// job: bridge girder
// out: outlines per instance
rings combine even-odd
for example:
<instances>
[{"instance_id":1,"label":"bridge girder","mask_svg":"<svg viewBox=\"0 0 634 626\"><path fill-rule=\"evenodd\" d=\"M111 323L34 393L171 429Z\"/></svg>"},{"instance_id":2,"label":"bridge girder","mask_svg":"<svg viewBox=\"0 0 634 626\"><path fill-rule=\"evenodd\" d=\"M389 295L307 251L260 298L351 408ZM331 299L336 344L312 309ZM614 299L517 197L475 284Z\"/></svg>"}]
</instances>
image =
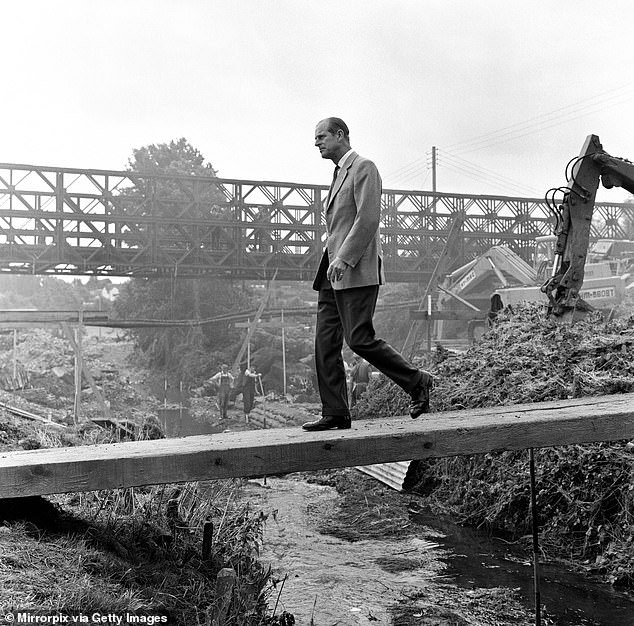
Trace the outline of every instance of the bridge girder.
<instances>
[{"instance_id":1,"label":"bridge girder","mask_svg":"<svg viewBox=\"0 0 634 626\"><path fill-rule=\"evenodd\" d=\"M311 280L320 258L326 230L321 207L327 193L327 186L281 182L254 181L211 177L145 175L134 172L74 169L0 163L0 272L145 277L165 276L194 277L206 275L238 279L266 279L275 273L282 280ZM457 213L462 213L465 219L459 257L465 262L495 245L506 245L527 260L535 236L550 234L552 221L545 200L494 196L474 196L418 191L384 190L382 198L382 239L388 280L395 282L424 282L432 271ZM629 204L597 204L592 236L623 239L633 211Z\"/></svg>"}]
</instances>

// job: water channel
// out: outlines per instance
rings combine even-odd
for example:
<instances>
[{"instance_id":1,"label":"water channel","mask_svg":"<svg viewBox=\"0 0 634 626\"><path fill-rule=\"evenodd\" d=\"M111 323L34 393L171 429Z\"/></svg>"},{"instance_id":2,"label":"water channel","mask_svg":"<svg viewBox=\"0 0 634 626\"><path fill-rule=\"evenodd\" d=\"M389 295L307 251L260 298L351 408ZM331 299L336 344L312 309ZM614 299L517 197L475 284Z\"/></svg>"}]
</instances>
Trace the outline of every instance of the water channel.
<instances>
[{"instance_id":1,"label":"water channel","mask_svg":"<svg viewBox=\"0 0 634 626\"><path fill-rule=\"evenodd\" d=\"M501 540L493 538L483 532L455 525L451 521L427 514L414 514L413 519L420 525L438 530L442 537L437 540L446 551L447 574L455 584L464 588L481 587L505 587L518 590L520 595L532 610L534 589L532 562L528 562L514 549ZM540 589L542 605L557 626L634 626L634 596L618 591L605 584L591 581L587 577L573 573L560 566L540 563Z\"/></svg>"},{"instance_id":2,"label":"water channel","mask_svg":"<svg viewBox=\"0 0 634 626\"><path fill-rule=\"evenodd\" d=\"M371 539L351 542L316 531L320 518L333 514L338 496L334 489L290 477L269 479L266 485L251 482L246 488L248 497L256 505L276 511L274 518L267 520L263 556L280 576L289 575L277 601L279 611L286 610L294 615L298 624L311 624L311 618L316 626L393 623L395 605L417 589L425 589L430 597L442 597L445 605L452 588L455 598L482 589L506 588L523 607L523 621L497 621L496 624L533 624L533 567L513 547L482 532L457 526L448 520L418 512L409 517L417 531L401 538ZM541 595L544 624L560 626L634 626L634 598L557 566L541 564ZM386 569L385 562L403 560L403 555L416 558L416 567ZM450 620L432 623L454 624ZM442 582L442 591L435 585Z\"/></svg>"}]
</instances>

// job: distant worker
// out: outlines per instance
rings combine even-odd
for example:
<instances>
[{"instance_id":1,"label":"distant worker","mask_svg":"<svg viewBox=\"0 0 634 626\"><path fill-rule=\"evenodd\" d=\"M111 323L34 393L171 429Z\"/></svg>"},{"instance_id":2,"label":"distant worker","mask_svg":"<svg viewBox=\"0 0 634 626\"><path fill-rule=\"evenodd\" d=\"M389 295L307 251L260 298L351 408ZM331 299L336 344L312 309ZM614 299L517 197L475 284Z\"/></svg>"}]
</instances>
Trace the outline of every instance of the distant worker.
<instances>
[{"instance_id":1,"label":"distant worker","mask_svg":"<svg viewBox=\"0 0 634 626\"><path fill-rule=\"evenodd\" d=\"M231 390L233 387L234 381L234 377L228 370L228 364L221 364L221 371L219 372L209 379L212 383L219 385L218 398L218 402L220 413L220 419L224 419L227 418L227 411Z\"/></svg>"},{"instance_id":2,"label":"distant worker","mask_svg":"<svg viewBox=\"0 0 634 626\"><path fill-rule=\"evenodd\" d=\"M341 352L344 340L351 349L403 389L410 397L410 417L415 418L429 411L430 393L433 383L432 374L419 369L383 340L376 337L373 320L380 285L385 282L381 245L380 227L382 182L376 165L351 149L348 126L339 118L329 117L316 124L314 144L323 158L330 160L336 165L330 189L323 207L328 238L312 287L318 292L318 301L315 338L315 359L319 393L322 405L321 419L302 425L308 431L352 428L347 394L346 377Z\"/></svg>"},{"instance_id":3,"label":"distant worker","mask_svg":"<svg viewBox=\"0 0 634 626\"><path fill-rule=\"evenodd\" d=\"M504 305L500 295L494 292L490 299L490 305L489 310L487 313L487 324L490 328L497 318L498 314L504 307Z\"/></svg>"},{"instance_id":4,"label":"distant worker","mask_svg":"<svg viewBox=\"0 0 634 626\"><path fill-rule=\"evenodd\" d=\"M255 368L248 368L244 370L243 390L242 388L245 423L249 423L250 413L253 409L256 389L256 382L260 375L256 372Z\"/></svg>"},{"instance_id":5,"label":"distant worker","mask_svg":"<svg viewBox=\"0 0 634 626\"><path fill-rule=\"evenodd\" d=\"M352 396L351 406L355 406L360 397L366 392L370 379L370 365L364 358L357 357L351 370L352 388L351 398Z\"/></svg>"}]
</instances>

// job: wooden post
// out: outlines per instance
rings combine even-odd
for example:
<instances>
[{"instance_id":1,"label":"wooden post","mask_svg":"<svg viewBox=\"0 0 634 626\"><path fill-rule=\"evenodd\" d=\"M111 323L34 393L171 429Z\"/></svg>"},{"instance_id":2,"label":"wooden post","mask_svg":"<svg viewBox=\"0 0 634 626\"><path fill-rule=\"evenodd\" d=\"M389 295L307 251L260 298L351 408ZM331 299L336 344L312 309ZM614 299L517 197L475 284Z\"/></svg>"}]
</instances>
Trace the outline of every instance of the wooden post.
<instances>
[{"instance_id":1,"label":"wooden post","mask_svg":"<svg viewBox=\"0 0 634 626\"><path fill-rule=\"evenodd\" d=\"M432 338L432 327L433 323L431 315L432 313L432 307L431 294L428 295L427 310L428 314L427 329L427 349L428 353L431 353L432 347L431 348Z\"/></svg>"},{"instance_id":2,"label":"wooden post","mask_svg":"<svg viewBox=\"0 0 634 626\"><path fill-rule=\"evenodd\" d=\"M533 541L533 558L534 590L535 612L535 622L536 626L541 626L541 610L540 587L539 564L539 543L538 532L539 532L536 495L536 478L534 454L534 449L531 447L529 450L530 491L531 495L532 535Z\"/></svg>"},{"instance_id":3,"label":"wooden post","mask_svg":"<svg viewBox=\"0 0 634 626\"><path fill-rule=\"evenodd\" d=\"M75 362L74 379L75 385L74 408L74 423L76 424L80 421L81 405L81 390L82 368L82 352L83 318L83 310L80 308L78 318L78 324L75 330Z\"/></svg>"},{"instance_id":4,"label":"wooden post","mask_svg":"<svg viewBox=\"0 0 634 626\"><path fill-rule=\"evenodd\" d=\"M281 333L282 351L283 373L283 394L286 399L287 389L286 363L285 344L285 337L284 316L284 312L281 308L281 326L282 324Z\"/></svg>"},{"instance_id":5,"label":"wooden post","mask_svg":"<svg viewBox=\"0 0 634 626\"><path fill-rule=\"evenodd\" d=\"M235 359L231 368L231 371L235 374L238 370L242 359L253 334L256 330L257 324L266 306L277 275L278 269L276 269L272 278L268 283L266 291L258 308L253 325L249 325L246 336L240 349Z\"/></svg>"},{"instance_id":6,"label":"wooden post","mask_svg":"<svg viewBox=\"0 0 634 626\"><path fill-rule=\"evenodd\" d=\"M247 331L247 368L250 369L251 361L250 362L251 356L251 343L250 338L249 331ZM250 323L251 323L250 319L247 320L250 329Z\"/></svg>"},{"instance_id":7,"label":"wooden post","mask_svg":"<svg viewBox=\"0 0 634 626\"><path fill-rule=\"evenodd\" d=\"M423 310L428 297L436 288L439 279L453 261L455 257L458 241L460 237L465 219L464 213L458 212L454 218L445 244L427 285L419 306L419 310ZM415 352L417 341L418 327L415 321L413 321L401 351L406 356L410 356ZM440 329L438 336L442 335L442 322L440 322Z\"/></svg>"},{"instance_id":8,"label":"wooden post","mask_svg":"<svg viewBox=\"0 0 634 626\"><path fill-rule=\"evenodd\" d=\"M15 386L15 382L17 378L17 329L14 328L13 331L13 381L12 385Z\"/></svg>"},{"instance_id":9,"label":"wooden post","mask_svg":"<svg viewBox=\"0 0 634 626\"><path fill-rule=\"evenodd\" d=\"M182 429L183 413L183 383L181 379L179 382L179 429Z\"/></svg>"},{"instance_id":10,"label":"wooden post","mask_svg":"<svg viewBox=\"0 0 634 626\"><path fill-rule=\"evenodd\" d=\"M216 588L215 593L216 603L214 607L211 622L211 626L225 626L227 613L230 605L234 587L237 579L237 574L233 568L223 568L218 572L216 580Z\"/></svg>"},{"instance_id":11,"label":"wooden post","mask_svg":"<svg viewBox=\"0 0 634 626\"><path fill-rule=\"evenodd\" d=\"M81 399L81 384L82 376L85 376L106 419L111 420L111 414L110 409L99 389L89 369L83 366L82 351L82 344L73 335L68 323L63 322L62 327L75 353L76 371L75 370L76 403L79 403ZM77 418L79 417L78 404L75 409ZM76 335L79 330L79 337L81 337L81 331L77 328Z\"/></svg>"},{"instance_id":12,"label":"wooden post","mask_svg":"<svg viewBox=\"0 0 634 626\"><path fill-rule=\"evenodd\" d=\"M211 553L213 542L213 522L208 520L204 523L203 530L202 553L202 559L207 561L211 557Z\"/></svg>"}]
</instances>

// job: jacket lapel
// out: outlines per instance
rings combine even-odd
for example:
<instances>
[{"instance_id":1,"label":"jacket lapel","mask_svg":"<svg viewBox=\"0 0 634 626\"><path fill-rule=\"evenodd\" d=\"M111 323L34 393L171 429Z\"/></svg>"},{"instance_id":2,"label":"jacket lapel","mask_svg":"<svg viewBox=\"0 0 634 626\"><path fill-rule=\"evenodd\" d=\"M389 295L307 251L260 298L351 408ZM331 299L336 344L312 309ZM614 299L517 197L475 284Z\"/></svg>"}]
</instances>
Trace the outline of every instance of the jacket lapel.
<instances>
[{"instance_id":1,"label":"jacket lapel","mask_svg":"<svg viewBox=\"0 0 634 626\"><path fill-rule=\"evenodd\" d=\"M358 156L356 152L353 152L348 159L345 165L340 170L332 188L328 196L327 201L327 206L326 210L329 210L331 204L334 198L340 189L347 175L348 171Z\"/></svg>"}]
</instances>

